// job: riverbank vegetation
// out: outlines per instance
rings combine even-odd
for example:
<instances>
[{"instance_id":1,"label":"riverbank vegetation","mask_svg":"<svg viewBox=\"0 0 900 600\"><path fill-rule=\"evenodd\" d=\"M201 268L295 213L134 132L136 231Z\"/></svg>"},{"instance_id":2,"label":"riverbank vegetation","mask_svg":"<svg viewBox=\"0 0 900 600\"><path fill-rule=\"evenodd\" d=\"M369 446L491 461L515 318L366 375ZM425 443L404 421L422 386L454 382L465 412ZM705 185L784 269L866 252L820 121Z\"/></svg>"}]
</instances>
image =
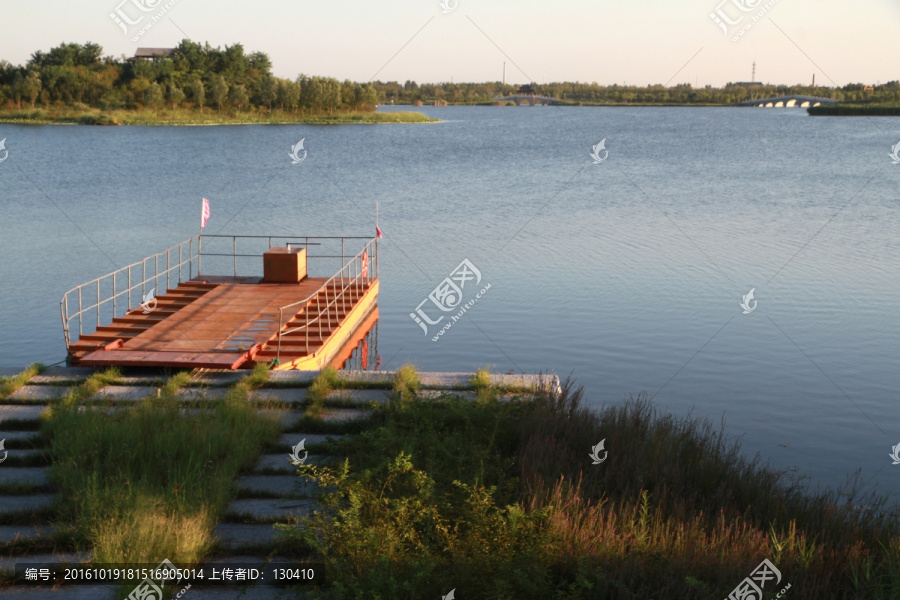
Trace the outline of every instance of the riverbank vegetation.
<instances>
[{"instance_id":1,"label":"riverbank vegetation","mask_svg":"<svg viewBox=\"0 0 900 600\"><path fill-rule=\"evenodd\" d=\"M807 110L810 115L815 116L900 116L900 103L894 104L852 104L822 105L815 107L809 107Z\"/></svg>"},{"instance_id":2,"label":"riverbank vegetation","mask_svg":"<svg viewBox=\"0 0 900 600\"><path fill-rule=\"evenodd\" d=\"M375 113L379 95L373 85L300 74L295 80L274 77L269 57L263 52L245 53L242 44L226 46L224 50L184 40L175 48L152 57L135 59L104 57L100 45L66 43L45 52L37 50L24 66L14 66L0 59L0 120L97 124L190 124L280 122L401 122L429 120L421 115L408 113L386 116Z\"/></svg>"},{"instance_id":3,"label":"riverbank vegetation","mask_svg":"<svg viewBox=\"0 0 900 600\"><path fill-rule=\"evenodd\" d=\"M870 86L858 82L840 87L730 83L721 88L695 87L690 84L640 86L578 82L555 82L520 86L498 82L469 83L359 82L301 74L292 80L273 76L270 58L263 52L246 52L240 43L220 48L184 40L176 48L160 49L140 57L104 56L102 47L93 43L64 43L47 51L37 50L24 65L16 66L0 59L0 121L47 123L118 124L199 124L297 122L330 123L371 122L407 122L429 120L418 113L405 112L388 116L374 111L379 104L445 106L449 104L507 104L495 99L520 92L557 98L564 105L732 105L747 100L796 94L829 98L844 102L871 105L900 103L900 81Z\"/></svg>"},{"instance_id":4,"label":"riverbank vegetation","mask_svg":"<svg viewBox=\"0 0 900 600\"><path fill-rule=\"evenodd\" d=\"M58 516L75 549L91 551L95 563L156 565L163 556L181 566L194 565L212 548L214 523L230 499L231 481L240 470L251 467L262 448L276 438L281 426L276 420L247 401L251 390L263 384L268 376L265 367L259 368L230 388L224 400L186 410L175 392L189 381L186 373L173 376L160 390L159 397L148 397L126 411L100 405L86 410L84 402L119 374L114 370L94 375L53 406L42 431L51 441L52 468L51 481L60 494Z\"/></svg>"},{"instance_id":5,"label":"riverbank vegetation","mask_svg":"<svg viewBox=\"0 0 900 600\"><path fill-rule=\"evenodd\" d=\"M812 493L799 481L743 456L737 444L704 420L663 415L645 395L594 411L582 405L582 392L567 384L559 398L532 395L511 401L486 388L482 376L476 401L446 396L438 400L417 398L415 377L406 368L393 403L375 408L375 415L361 435L335 442L331 450L348 458L339 466L303 466L300 475L319 480L324 508L291 532L323 556L334 580L328 598L435 598L453 591L459 598L716 599L726 597L766 558L782 572L779 586L769 580L765 597L774 597L788 584L790 599L889 599L900 595L900 522L875 497L861 498L852 490ZM603 439L605 450L598 465L587 455Z\"/></svg>"}]
</instances>

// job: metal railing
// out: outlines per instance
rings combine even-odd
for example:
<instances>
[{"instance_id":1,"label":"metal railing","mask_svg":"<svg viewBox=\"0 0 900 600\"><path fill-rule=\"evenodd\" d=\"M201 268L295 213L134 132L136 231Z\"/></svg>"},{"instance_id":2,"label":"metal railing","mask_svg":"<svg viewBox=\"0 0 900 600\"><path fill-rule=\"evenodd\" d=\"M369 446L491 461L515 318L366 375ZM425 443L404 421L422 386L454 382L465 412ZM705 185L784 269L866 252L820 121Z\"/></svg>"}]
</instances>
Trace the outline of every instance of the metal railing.
<instances>
[{"instance_id":1,"label":"metal railing","mask_svg":"<svg viewBox=\"0 0 900 600\"><path fill-rule=\"evenodd\" d=\"M377 238L364 238L369 240L363 249L343 265L341 269L331 277L313 293L303 300L279 307L279 326L277 344L276 361L280 362L280 356L283 336L306 330L305 341L305 353L309 354L311 340L314 336L320 345L328 337L322 330L331 331L333 327L339 325L340 318L332 308L340 307L344 312L344 317L353 306L359 296L378 276L378 249ZM295 319L301 321L301 325L285 330L285 310L289 311L287 323ZM351 292L357 292L357 298L350 298ZM316 310L314 315L311 310L314 301ZM300 306L306 307L297 315ZM314 332L310 327L314 325L318 326Z\"/></svg>"},{"instance_id":2,"label":"metal railing","mask_svg":"<svg viewBox=\"0 0 900 600\"><path fill-rule=\"evenodd\" d=\"M350 270L357 269L353 278L358 278L362 270L361 257L365 253L369 261L368 280L378 277L377 244L375 238L360 236L271 236L204 235L193 237L164 251L73 288L65 293L60 303L61 316L67 349L71 344L72 321L78 318L78 337L84 335L85 315L96 313L96 327L100 328L102 320L108 322L119 316L120 305L125 308L124 314L142 305L149 285L153 281L152 289L159 290L161 295L172 289L173 273L177 271L177 287L181 282L201 277L202 257L232 257L233 276L237 276L237 259L262 257L265 249L273 247L273 243L306 248L307 259L340 259L341 270L328 280L327 285L337 278L343 283L351 279ZM238 240L266 242L266 248L254 253L238 252ZM231 252L203 252L203 247L216 241L231 239ZM367 240L365 249L346 261L347 245L362 240ZM132 291L140 288L141 302L132 304ZM327 247L324 253L310 253L310 248ZM161 259L165 255L165 269L161 271ZM165 276L165 286L160 288L160 280ZM257 263L255 270L260 273L262 265ZM177 249L177 262L173 264L175 249ZM309 301L314 295L295 305ZM193 264L196 260L196 274ZM124 283L126 288L118 289ZM147 273L152 267L152 274Z\"/></svg>"},{"instance_id":3,"label":"metal railing","mask_svg":"<svg viewBox=\"0 0 900 600\"><path fill-rule=\"evenodd\" d=\"M121 300L123 306L127 306L125 313L142 305L145 300L147 285L152 281L154 290L160 289L160 278L165 277L165 287L163 293L169 290L173 271L177 271L177 283L181 284L184 267L188 269L187 280L193 278L193 261L198 261L197 271L199 275L199 239L195 236L162 252L71 289L65 293L60 303L60 308L65 340L67 347L71 344L71 324L74 319L78 318L78 336L82 336L84 332L84 318L87 313L96 312L96 328L101 327L101 311L112 309L112 319L118 316L120 297L126 296L127 300ZM132 305L132 290L141 289L141 302ZM165 270L161 271L160 257L165 256ZM153 274L148 276L148 261L152 261ZM70 299L73 306L77 299L77 310L70 312ZM177 263L173 265L173 252L177 247ZM136 270L140 266L140 279L136 281ZM118 289L121 284L125 284L125 289ZM185 245L187 250L187 259L184 255ZM87 300L86 295L92 296Z\"/></svg>"},{"instance_id":4,"label":"metal railing","mask_svg":"<svg viewBox=\"0 0 900 600\"><path fill-rule=\"evenodd\" d=\"M341 266L346 262L347 242L373 239L365 236L270 236L248 235L202 235L200 243L200 257L209 257L232 258L233 276L237 276L238 267L237 258L252 258L262 256L262 252L248 253L238 252L238 241L266 240L268 248L280 246L302 247L306 249L307 259L340 259ZM231 239L231 252L215 252L203 251L203 246L215 241ZM340 240L340 254L312 253L310 247L323 247L330 248L335 245L333 252L337 252L336 244Z\"/></svg>"}]
</instances>

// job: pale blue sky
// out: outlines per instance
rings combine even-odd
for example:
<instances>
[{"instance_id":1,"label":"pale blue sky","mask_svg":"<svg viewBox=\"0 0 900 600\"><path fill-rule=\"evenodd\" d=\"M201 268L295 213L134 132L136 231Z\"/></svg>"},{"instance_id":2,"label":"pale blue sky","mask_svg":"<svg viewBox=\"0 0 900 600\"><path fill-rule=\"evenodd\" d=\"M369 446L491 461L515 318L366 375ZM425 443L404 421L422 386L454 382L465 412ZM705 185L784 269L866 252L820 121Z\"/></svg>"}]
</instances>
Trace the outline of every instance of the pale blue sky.
<instances>
[{"instance_id":1,"label":"pale blue sky","mask_svg":"<svg viewBox=\"0 0 900 600\"><path fill-rule=\"evenodd\" d=\"M757 61L757 79L770 83L809 83L815 71L818 85L883 82L900 78L897 48L900 31L900 1L872 0L856 4L841 0L727 0L722 9L731 20L744 19L726 36L710 17L723 0L564 0L458 0L456 9L445 14L438 0L258 0L126 0L121 9L133 20L148 14L127 36L109 16L123 0L42 1L4 0L0 2L0 58L22 65L36 48L46 50L64 41L100 43L109 55L131 55L138 46L172 46L184 37L216 46L242 42L248 51L261 50L272 58L275 75L292 78L301 73L367 81L378 73L376 79L420 82L500 80L504 59L507 63L507 81L515 83L569 80L619 84L684 83L719 86L729 81L750 80L752 61ZM130 37L168 2L175 2L165 16L134 43ZM737 43L730 37L768 4L772 7ZM143 14L131 2L143 2L156 8ZM744 14L732 2L755 7Z\"/></svg>"}]
</instances>

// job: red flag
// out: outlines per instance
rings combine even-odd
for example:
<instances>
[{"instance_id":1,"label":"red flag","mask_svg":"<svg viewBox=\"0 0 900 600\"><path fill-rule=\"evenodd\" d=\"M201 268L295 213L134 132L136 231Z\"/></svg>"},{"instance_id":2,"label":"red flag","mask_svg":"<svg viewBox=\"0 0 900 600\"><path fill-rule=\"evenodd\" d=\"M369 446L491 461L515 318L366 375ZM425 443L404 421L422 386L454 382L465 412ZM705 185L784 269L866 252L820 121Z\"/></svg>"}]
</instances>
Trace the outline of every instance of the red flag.
<instances>
[{"instance_id":1,"label":"red flag","mask_svg":"<svg viewBox=\"0 0 900 600\"><path fill-rule=\"evenodd\" d=\"M378 226L376 224L376 234L378 238L383 238L383 236L382 232Z\"/></svg>"},{"instance_id":2,"label":"red flag","mask_svg":"<svg viewBox=\"0 0 900 600\"><path fill-rule=\"evenodd\" d=\"M208 199L204 198L203 197L202 202L201 228L205 228L205 227L210 216L210 207Z\"/></svg>"}]
</instances>

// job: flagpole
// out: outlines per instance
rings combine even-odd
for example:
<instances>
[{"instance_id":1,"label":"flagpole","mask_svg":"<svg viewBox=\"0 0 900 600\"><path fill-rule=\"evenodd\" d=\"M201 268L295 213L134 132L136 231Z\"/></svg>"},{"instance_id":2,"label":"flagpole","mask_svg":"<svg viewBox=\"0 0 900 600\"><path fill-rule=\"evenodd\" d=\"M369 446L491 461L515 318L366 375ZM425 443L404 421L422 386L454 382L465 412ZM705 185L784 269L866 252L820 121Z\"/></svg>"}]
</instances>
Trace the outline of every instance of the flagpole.
<instances>
[{"instance_id":1,"label":"flagpole","mask_svg":"<svg viewBox=\"0 0 900 600\"><path fill-rule=\"evenodd\" d=\"M199 231L198 240L198 279L201 275L202 257L201 250L202 252L202 241L203 219L202 215L203 211L203 202L201 199L201 226Z\"/></svg>"},{"instance_id":2,"label":"flagpole","mask_svg":"<svg viewBox=\"0 0 900 600\"><path fill-rule=\"evenodd\" d=\"M376 239L375 237L376 245L376 252L375 256L376 268L376 280L379 276L379 240L380 236L379 221L379 201L377 196L376 199Z\"/></svg>"}]
</instances>

